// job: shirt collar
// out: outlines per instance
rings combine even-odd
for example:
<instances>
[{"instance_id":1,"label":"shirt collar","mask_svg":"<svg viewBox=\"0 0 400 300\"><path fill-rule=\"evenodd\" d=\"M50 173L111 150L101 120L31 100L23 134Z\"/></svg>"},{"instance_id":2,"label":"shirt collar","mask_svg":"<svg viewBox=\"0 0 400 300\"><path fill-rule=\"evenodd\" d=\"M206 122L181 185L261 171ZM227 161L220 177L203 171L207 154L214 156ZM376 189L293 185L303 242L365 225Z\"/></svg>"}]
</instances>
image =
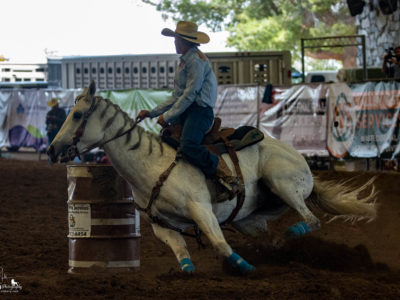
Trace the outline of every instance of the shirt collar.
<instances>
[{"instance_id":1,"label":"shirt collar","mask_svg":"<svg viewBox=\"0 0 400 300\"><path fill-rule=\"evenodd\" d=\"M185 54L180 57L180 60L186 62L188 59L192 54L193 53L197 52L198 48L197 50L197 47L193 47L189 49Z\"/></svg>"}]
</instances>

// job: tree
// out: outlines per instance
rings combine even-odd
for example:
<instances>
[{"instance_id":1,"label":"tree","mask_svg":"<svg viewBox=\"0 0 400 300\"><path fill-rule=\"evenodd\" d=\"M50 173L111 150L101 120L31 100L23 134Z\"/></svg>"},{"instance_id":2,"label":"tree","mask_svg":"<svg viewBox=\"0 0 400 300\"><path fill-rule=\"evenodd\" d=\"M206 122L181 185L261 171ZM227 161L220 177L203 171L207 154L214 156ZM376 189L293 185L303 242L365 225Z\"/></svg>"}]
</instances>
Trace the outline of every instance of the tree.
<instances>
[{"instance_id":1,"label":"tree","mask_svg":"<svg viewBox=\"0 0 400 300\"><path fill-rule=\"evenodd\" d=\"M291 50L294 59L298 59L300 51L300 39L313 37L355 34L355 18L350 16L347 5L346 0L141 0L144 2L154 6L163 13L164 18L171 18L175 20L190 20L197 23L205 24L213 31L225 30L230 33L226 44L240 51L285 50ZM315 58L331 58L344 61L344 66L349 57L341 48L334 48L327 50L315 49L305 54Z\"/></svg>"}]
</instances>

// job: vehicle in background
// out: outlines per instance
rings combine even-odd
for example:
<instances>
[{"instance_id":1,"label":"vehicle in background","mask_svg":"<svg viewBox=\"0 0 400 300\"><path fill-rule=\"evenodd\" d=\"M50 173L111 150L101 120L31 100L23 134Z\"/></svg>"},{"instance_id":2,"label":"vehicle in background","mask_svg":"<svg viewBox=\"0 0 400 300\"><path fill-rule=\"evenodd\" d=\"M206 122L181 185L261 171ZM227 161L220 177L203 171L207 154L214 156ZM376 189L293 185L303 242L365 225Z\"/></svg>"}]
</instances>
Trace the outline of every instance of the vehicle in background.
<instances>
[{"instance_id":1,"label":"vehicle in background","mask_svg":"<svg viewBox=\"0 0 400 300\"><path fill-rule=\"evenodd\" d=\"M291 72L292 84L297 84L302 82L302 73L293 67L292 66Z\"/></svg>"},{"instance_id":2,"label":"vehicle in background","mask_svg":"<svg viewBox=\"0 0 400 300\"><path fill-rule=\"evenodd\" d=\"M309 83L326 82L338 82L338 78L337 77L338 71L311 71L307 73L305 77L305 83Z\"/></svg>"}]
</instances>

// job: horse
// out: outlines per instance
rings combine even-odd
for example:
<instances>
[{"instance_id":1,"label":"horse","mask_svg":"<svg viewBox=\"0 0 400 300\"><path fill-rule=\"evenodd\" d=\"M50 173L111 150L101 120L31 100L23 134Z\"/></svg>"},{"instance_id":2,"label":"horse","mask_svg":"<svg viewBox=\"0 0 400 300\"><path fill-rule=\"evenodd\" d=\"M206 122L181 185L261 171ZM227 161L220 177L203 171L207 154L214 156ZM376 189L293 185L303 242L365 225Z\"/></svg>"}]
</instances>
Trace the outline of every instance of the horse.
<instances>
[{"instance_id":1,"label":"horse","mask_svg":"<svg viewBox=\"0 0 400 300\"><path fill-rule=\"evenodd\" d=\"M11 279L11 286L14 287L19 286L19 283L13 279Z\"/></svg>"},{"instance_id":2,"label":"horse","mask_svg":"<svg viewBox=\"0 0 400 300\"><path fill-rule=\"evenodd\" d=\"M192 273L195 269L182 233L190 226L194 226L205 235L218 253L229 261L232 266L244 274L254 271L255 267L249 263L231 248L224 236L220 225L229 217L237 202L237 197L223 202L216 202L216 183L207 178L200 170L183 159L177 159L177 151L163 142L159 135L146 131L115 104L108 100L96 95L96 84L92 82L77 98L73 107L62 127L47 150L48 156L52 163L70 161L76 156L96 147L103 148L114 168L132 187L135 204L140 210L148 212L142 215L150 221L155 236L171 248L183 272ZM303 220L286 229L286 236L292 238L317 230L321 227L321 223L304 202L314 193L317 197L312 202L316 207L333 216L357 221L362 219L373 220L377 214L375 201L376 195L372 179L356 189L349 188L343 183L332 181L323 181L313 175L304 157L292 147L278 140L266 136L261 141L237 152L245 187L245 202L230 224L241 233L254 236L267 232L267 224L270 220L279 217L289 208L295 209ZM174 165L156 197L150 198L160 175L167 169ZM284 204L268 208L268 198L265 193L267 189ZM232 171L234 166L227 153L222 156ZM363 192L363 197L359 194L368 188L368 192Z\"/></svg>"}]
</instances>

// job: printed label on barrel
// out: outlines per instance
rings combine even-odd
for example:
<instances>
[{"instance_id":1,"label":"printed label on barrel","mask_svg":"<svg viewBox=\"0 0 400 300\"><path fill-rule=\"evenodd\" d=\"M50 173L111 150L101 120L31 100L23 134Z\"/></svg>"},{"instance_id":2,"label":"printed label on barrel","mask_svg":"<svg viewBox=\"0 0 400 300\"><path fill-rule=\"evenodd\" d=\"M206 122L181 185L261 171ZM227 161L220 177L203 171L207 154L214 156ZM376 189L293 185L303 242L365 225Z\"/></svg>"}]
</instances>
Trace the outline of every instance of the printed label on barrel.
<instances>
[{"instance_id":1,"label":"printed label on barrel","mask_svg":"<svg viewBox=\"0 0 400 300\"><path fill-rule=\"evenodd\" d=\"M80 238L90 237L91 233L91 209L90 204L68 204L68 222L69 232L68 237L75 238Z\"/></svg>"}]
</instances>

